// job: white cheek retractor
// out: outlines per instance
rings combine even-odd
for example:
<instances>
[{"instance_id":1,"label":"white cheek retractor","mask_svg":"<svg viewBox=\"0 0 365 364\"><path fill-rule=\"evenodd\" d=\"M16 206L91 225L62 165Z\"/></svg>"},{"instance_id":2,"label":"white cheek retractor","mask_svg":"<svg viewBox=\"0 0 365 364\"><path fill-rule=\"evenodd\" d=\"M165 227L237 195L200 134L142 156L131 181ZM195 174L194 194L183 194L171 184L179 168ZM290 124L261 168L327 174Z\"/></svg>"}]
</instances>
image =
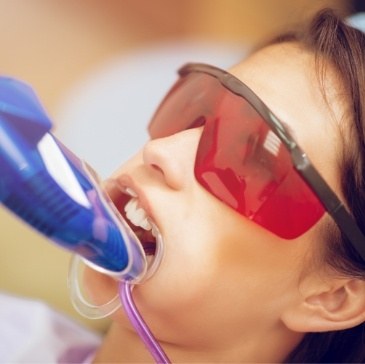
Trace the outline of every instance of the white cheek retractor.
<instances>
[{"instance_id":1,"label":"white cheek retractor","mask_svg":"<svg viewBox=\"0 0 365 364\"><path fill-rule=\"evenodd\" d=\"M116 292L115 296L110 298L110 300L100 305L95 304L87 297L87 293L83 292L83 276L85 267L87 266L105 275L105 272L98 267L91 264L83 258L78 255L73 255L70 265L68 279L68 284L72 303L75 309L82 315L87 318L94 319L99 319L104 318L112 314L120 308L122 304L118 293ZM139 284L150 278L155 272L159 266L163 255L163 240L161 235L159 232L156 236L156 244L155 255L148 263L146 272L142 280L138 282ZM119 280L118 277L115 277L116 281Z\"/></svg>"}]
</instances>

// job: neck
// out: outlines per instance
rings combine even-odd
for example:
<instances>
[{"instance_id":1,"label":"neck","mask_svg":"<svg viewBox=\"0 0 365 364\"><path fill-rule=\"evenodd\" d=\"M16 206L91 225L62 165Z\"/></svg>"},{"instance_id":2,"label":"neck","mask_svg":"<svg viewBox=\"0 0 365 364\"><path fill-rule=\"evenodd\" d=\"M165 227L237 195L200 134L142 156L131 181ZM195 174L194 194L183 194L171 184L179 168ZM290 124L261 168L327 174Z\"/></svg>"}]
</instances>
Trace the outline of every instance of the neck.
<instances>
[{"instance_id":1,"label":"neck","mask_svg":"<svg viewBox=\"0 0 365 364\"><path fill-rule=\"evenodd\" d=\"M108 362L113 363L121 363L125 362L134 363L153 363L153 359L138 336L131 330L119 326L113 322L99 349L94 360L95 363L104 363Z\"/></svg>"},{"instance_id":2,"label":"neck","mask_svg":"<svg viewBox=\"0 0 365 364\"><path fill-rule=\"evenodd\" d=\"M193 349L170 344L161 343L161 345L172 362L211 362L226 362L282 362L293 349L298 345L302 338L302 335L292 333L285 337L277 335L277 331L275 337L270 337L263 335L259 337L255 337L254 333L250 333L249 338L237 340L235 344L233 341L229 347L221 348L197 348ZM107 362L120 363L155 363L152 357L137 334L132 330L113 323L95 357L95 363L103 363Z\"/></svg>"}]
</instances>

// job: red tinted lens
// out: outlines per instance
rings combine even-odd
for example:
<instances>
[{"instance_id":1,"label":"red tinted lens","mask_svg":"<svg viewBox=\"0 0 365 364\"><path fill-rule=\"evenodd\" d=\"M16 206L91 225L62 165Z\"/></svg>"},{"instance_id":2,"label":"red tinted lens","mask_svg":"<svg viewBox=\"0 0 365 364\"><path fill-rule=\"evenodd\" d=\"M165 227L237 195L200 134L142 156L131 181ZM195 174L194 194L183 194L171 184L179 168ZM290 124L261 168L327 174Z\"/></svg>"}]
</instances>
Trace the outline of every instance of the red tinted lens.
<instances>
[{"instance_id":1,"label":"red tinted lens","mask_svg":"<svg viewBox=\"0 0 365 364\"><path fill-rule=\"evenodd\" d=\"M213 77L202 73L192 73L178 81L164 100L154 116L149 128L152 138L167 136L195 126L205 125L196 156L195 171L196 178L208 191L240 213L280 237L291 239L301 235L317 222L324 212L324 208L312 191L294 169L289 152L270 128L260 114L243 98L232 93Z\"/></svg>"},{"instance_id":2,"label":"red tinted lens","mask_svg":"<svg viewBox=\"0 0 365 364\"><path fill-rule=\"evenodd\" d=\"M166 96L157 110L148 127L149 133L152 139L168 136L187 129L200 126L205 124L206 119L214 118L215 112L219 107L222 97L225 92L221 87L216 88L216 83L214 79L202 73L193 73L179 79Z\"/></svg>"}]
</instances>

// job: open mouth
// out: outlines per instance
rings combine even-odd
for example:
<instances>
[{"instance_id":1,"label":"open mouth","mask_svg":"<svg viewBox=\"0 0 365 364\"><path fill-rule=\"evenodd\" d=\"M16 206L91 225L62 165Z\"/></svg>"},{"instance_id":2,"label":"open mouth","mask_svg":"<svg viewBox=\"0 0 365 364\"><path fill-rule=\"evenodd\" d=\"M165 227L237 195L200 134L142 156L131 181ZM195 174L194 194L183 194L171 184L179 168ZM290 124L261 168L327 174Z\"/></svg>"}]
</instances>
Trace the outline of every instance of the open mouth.
<instances>
[{"instance_id":1,"label":"open mouth","mask_svg":"<svg viewBox=\"0 0 365 364\"><path fill-rule=\"evenodd\" d=\"M156 231L154 226L150 219L147 215L145 210L140 206L139 201L137 197L129 188L124 195L119 198L118 205L116 204L117 209L122 215L134 232L142 244L146 255L154 255L156 248Z\"/></svg>"},{"instance_id":2,"label":"open mouth","mask_svg":"<svg viewBox=\"0 0 365 364\"><path fill-rule=\"evenodd\" d=\"M154 255L156 248L156 231L154 226L150 219L147 215L145 210L139 205L139 201L136 195L132 195L131 199L127 203L124 207L124 211L123 216L129 224L141 242L145 251L146 255Z\"/></svg>"},{"instance_id":3,"label":"open mouth","mask_svg":"<svg viewBox=\"0 0 365 364\"><path fill-rule=\"evenodd\" d=\"M159 233L157 229L146 212L140 204L137 194L131 188L122 189L114 183L107 183L106 190L112 202L118 211L136 235L142 245L146 255L148 256L152 256L156 254L156 237Z\"/></svg>"},{"instance_id":4,"label":"open mouth","mask_svg":"<svg viewBox=\"0 0 365 364\"><path fill-rule=\"evenodd\" d=\"M104 191L109 198L110 202L135 234L142 246L146 257L147 269L143 281L152 277L160 265L164 254L164 244L162 235L153 220L148 214L140 201L142 200L133 189L123 186L114 179L112 178L107 180L103 184Z\"/></svg>"}]
</instances>

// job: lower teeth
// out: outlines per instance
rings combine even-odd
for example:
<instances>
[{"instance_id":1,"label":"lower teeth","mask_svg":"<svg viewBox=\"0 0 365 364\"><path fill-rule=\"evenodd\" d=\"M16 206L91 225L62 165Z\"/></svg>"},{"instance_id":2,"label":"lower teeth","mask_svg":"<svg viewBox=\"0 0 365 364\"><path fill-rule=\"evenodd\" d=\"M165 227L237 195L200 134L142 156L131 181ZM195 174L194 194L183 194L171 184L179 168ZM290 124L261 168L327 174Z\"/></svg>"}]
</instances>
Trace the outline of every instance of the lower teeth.
<instances>
[{"instance_id":1,"label":"lower teeth","mask_svg":"<svg viewBox=\"0 0 365 364\"><path fill-rule=\"evenodd\" d=\"M148 242L143 243L143 247L147 258L150 257L150 259L147 259L148 263L148 270L146 275L146 279L152 276L158 268L161 262L163 255L163 241L162 236L160 232L156 226L151 222L152 228L152 234L156 240L155 242Z\"/></svg>"}]
</instances>

